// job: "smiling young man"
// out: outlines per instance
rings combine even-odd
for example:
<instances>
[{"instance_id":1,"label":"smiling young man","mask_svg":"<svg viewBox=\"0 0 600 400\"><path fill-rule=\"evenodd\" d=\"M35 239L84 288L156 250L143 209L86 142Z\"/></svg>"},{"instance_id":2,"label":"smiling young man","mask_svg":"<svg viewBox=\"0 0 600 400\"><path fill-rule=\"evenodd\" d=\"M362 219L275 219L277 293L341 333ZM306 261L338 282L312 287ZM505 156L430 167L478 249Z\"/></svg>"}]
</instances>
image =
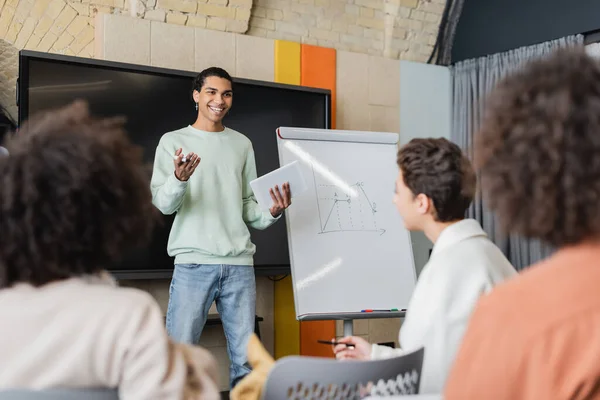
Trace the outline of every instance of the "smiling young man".
<instances>
[{"instance_id":1,"label":"smiling young man","mask_svg":"<svg viewBox=\"0 0 600 400\"><path fill-rule=\"evenodd\" d=\"M430 259L421 272L408 307L406 317L399 334L400 350L371 344L359 337L348 337L341 339L342 343L354 344L353 348L338 344L334 349L337 359L378 359L398 356L425 347L425 355L419 393L440 393L442 389L472 312L479 297L488 292L497 284L515 275L516 271L502 253L488 238L476 220L463 218L475 194L476 175L470 162L457 145L443 138L435 139L413 139L399 150L397 161L399 167L394 202L406 228L411 231L422 231L434 244Z\"/></svg>"},{"instance_id":2,"label":"smiling young man","mask_svg":"<svg viewBox=\"0 0 600 400\"><path fill-rule=\"evenodd\" d=\"M213 66L201 72L194 80L192 94L198 114L194 124L163 135L157 147L151 184L154 205L165 215L177 213L168 240L168 254L175 257L175 267L171 283L166 325L169 335L175 340L186 343L196 343L201 335L211 304L215 300L224 328L230 361L230 384L233 388L250 370L246 357L246 344L254 329L256 290L253 263L254 248L248 228L265 229L275 222L292 201L288 183L270 190L273 204L269 212L261 212L248 182L256 178L255 156L250 140L240 133L224 126L222 121L232 105L233 93L231 76L224 70Z\"/></svg>"}]
</instances>

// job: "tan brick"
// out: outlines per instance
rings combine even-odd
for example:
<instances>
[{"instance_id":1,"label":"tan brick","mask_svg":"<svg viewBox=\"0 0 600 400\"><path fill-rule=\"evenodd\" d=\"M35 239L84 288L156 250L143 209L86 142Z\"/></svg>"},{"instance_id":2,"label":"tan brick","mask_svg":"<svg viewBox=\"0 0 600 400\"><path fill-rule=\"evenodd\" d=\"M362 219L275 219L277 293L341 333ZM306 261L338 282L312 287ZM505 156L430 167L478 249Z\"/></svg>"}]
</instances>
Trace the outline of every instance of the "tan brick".
<instances>
[{"instance_id":1,"label":"tan brick","mask_svg":"<svg viewBox=\"0 0 600 400\"><path fill-rule=\"evenodd\" d=\"M87 4L75 2L72 2L68 4L75 9L80 16L89 16L89 5Z\"/></svg>"},{"instance_id":2,"label":"tan brick","mask_svg":"<svg viewBox=\"0 0 600 400\"><path fill-rule=\"evenodd\" d=\"M348 25L347 30L349 34L355 36L359 37L363 37L364 35L364 29L366 29L356 25Z\"/></svg>"},{"instance_id":3,"label":"tan brick","mask_svg":"<svg viewBox=\"0 0 600 400\"><path fill-rule=\"evenodd\" d=\"M332 28L332 23L331 19L319 18L317 20L317 28L329 30L333 29Z\"/></svg>"},{"instance_id":4,"label":"tan brick","mask_svg":"<svg viewBox=\"0 0 600 400\"><path fill-rule=\"evenodd\" d=\"M227 22L226 31L229 32L244 34L248 29L248 21L246 20L228 20Z\"/></svg>"},{"instance_id":5,"label":"tan brick","mask_svg":"<svg viewBox=\"0 0 600 400\"><path fill-rule=\"evenodd\" d=\"M91 0L90 3L96 5L112 7L115 7L115 0Z\"/></svg>"},{"instance_id":6,"label":"tan brick","mask_svg":"<svg viewBox=\"0 0 600 400\"><path fill-rule=\"evenodd\" d=\"M383 1L379 0L355 0L356 5L370 8L375 9L383 9Z\"/></svg>"},{"instance_id":7,"label":"tan brick","mask_svg":"<svg viewBox=\"0 0 600 400\"><path fill-rule=\"evenodd\" d=\"M394 27L394 31L393 36L398 38L403 39L406 37L406 29L402 28L398 27L400 26L395 26L397 27Z\"/></svg>"},{"instance_id":8,"label":"tan brick","mask_svg":"<svg viewBox=\"0 0 600 400\"><path fill-rule=\"evenodd\" d=\"M437 40L437 37L435 35L431 35L430 34L429 39L428 45L434 46Z\"/></svg>"},{"instance_id":9,"label":"tan brick","mask_svg":"<svg viewBox=\"0 0 600 400\"><path fill-rule=\"evenodd\" d=\"M283 20L283 12L282 10L272 9L266 9L266 17L267 19L278 20Z\"/></svg>"},{"instance_id":10,"label":"tan brick","mask_svg":"<svg viewBox=\"0 0 600 400\"><path fill-rule=\"evenodd\" d=\"M185 25L188 17L187 15L179 13L168 13L166 16L166 22L168 23L180 25Z\"/></svg>"},{"instance_id":11,"label":"tan brick","mask_svg":"<svg viewBox=\"0 0 600 400\"><path fill-rule=\"evenodd\" d=\"M54 22L49 16L45 15L39 20L39 21L35 28L34 33L34 34L43 39L44 35L48 32Z\"/></svg>"},{"instance_id":12,"label":"tan brick","mask_svg":"<svg viewBox=\"0 0 600 400\"><path fill-rule=\"evenodd\" d=\"M79 15L74 18L74 19L69 25L67 28L67 31L70 35L75 36L80 33L83 29L84 27L88 25L89 18Z\"/></svg>"},{"instance_id":13,"label":"tan brick","mask_svg":"<svg viewBox=\"0 0 600 400\"><path fill-rule=\"evenodd\" d=\"M215 17L209 17L207 21L207 28L210 29L222 31L225 31L227 27L227 20L223 18Z\"/></svg>"},{"instance_id":14,"label":"tan brick","mask_svg":"<svg viewBox=\"0 0 600 400\"><path fill-rule=\"evenodd\" d=\"M207 19L205 16L195 15L189 15L186 24L188 26L203 28L205 28L207 23Z\"/></svg>"},{"instance_id":15,"label":"tan brick","mask_svg":"<svg viewBox=\"0 0 600 400\"><path fill-rule=\"evenodd\" d=\"M54 43L58 38L57 36L50 32L47 32L42 39L39 44L36 50L44 52L48 52Z\"/></svg>"},{"instance_id":16,"label":"tan brick","mask_svg":"<svg viewBox=\"0 0 600 400\"><path fill-rule=\"evenodd\" d=\"M283 10L283 20L286 21L294 22L299 19L300 19L300 14L296 12L289 10Z\"/></svg>"},{"instance_id":17,"label":"tan brick","mask_svg":"<svg viewBox=\"0 0 600 400\"><path fill-rule=\"evenodd\" d=\"M442 15L444 11L445 6L441 4L429 3L426 2L421 5L420 9L426 12Z\"/></svg>"},{"instance_id":18,"label":"tan brick","mask_svg":"<svg viewBox=\"0 0 600 400\"><path fill-rule=\"evenodd\" d=\"M308 29L301 25L297 24L295 24L283 21L277 21L275 25L277 31L294 34L296 35L307 36L308 34Z\"/></svg>"},{"instance_id":19,"label":"tan brick","mask_svg":"<svg viewBox=\"0 0 600 400\"><path fill-rule=\"evenodd\" d=\"M172 10L190 13L196 13L198 6L198 2L189 0L157 0L157 8Z\"/></svg>"},{"instance_id":20,"label":"tan brick","mask_svg":"<svg viewBox=\"0 0 600 400\"><path fill-rule=\"evenodd\" d=\"M427 45L422 45L420 49L420 54L422 54L426 56L430 56L433 50L433 46Z\"/></svg>"},{"instance_id":21,"label":"tan brick","mask_svg":"<svg viewBox=\"0 0 600 400\"><path fill-rule=\"evenodd\" d=\"M77 54L80 56L84 56L92 58L94 58L95 54L95 49L94 42L92 41L82 51Z\"/></svg>"},{"instance_id":22,"label":"tan brick","mask_svg":"<svg viewBox=\"0 0 600 400\"><path fill-rule=\"evenodd\" d=\"M418 0L400 0L400 5L407 7L414 8L416 8L418 4Z\"/></svg>"},{"instance_id":23,"label":"tan brick","mask_svg":"<svg viewBox=\"0 0 600 400\"><path fill-rule=\"evenodd\" d=\"M256 17L252 17L250 21L252 27L260 28L268 30L275 30L275 21L269 20L264 18Z\"/></svg>"},{"instance_id":24,"label":"tan brick","mask_svg":"<svg viewBox=\"0 0 600 400\"><path fill-rule=\"evenodd\" d=\"M251 25L249 30L247 32L248 35L253 36L263 37L267 37L267 30L263 28L255 27ZM252 21L253 20L249 21L252 22Z\"/></svg>"},{"instance_id":25,"label":"tan brick","mask_svg":"<svg viewBox=\"0 0 600 400\"><path fill-rule=\"evenodd\" d=\"M231 7L240 7L251 8L252 6L252 0L229 0L228 5Z\"/></svg>"},{"instance_id":26,"label":"tan brick","mask_svg":"<svg viewBox=\"0 0 600 400\"><path fill-rule=\"evenodd\" d=\"M69 46L74 53L77 54L91 42L94 40L94 28L88 25L76 36L74 41Z\"/></svg>"},{"instance_id":27,"label":"tan brick","mask_svg":"<svg viewBox=\"0 0 600 400\"><path fill-rule=\"evenodd\" d=\"M348 23L349 24L356 24L359 17L356 16L351 14L344 14L340 17L342 18L336 18L336 20L342 20Z\"/></svg>"},{"instance_id":28,"label":"tan brick","mask_svg":"<svg viewBox=\"0 0 600 400\"><path fill-rule=\"evenodd\" d=\"M349 5L345 5L345 13L353 15L358 16L360 12L360 7L353 5L347 4Z\"/></svg>"},{"instance_id":29,"label":"tan brick","mask_svg":"<svg viewBox=\"0 0 600 400\"><path fill-rule=\"evenodd\" d=\"M50 0L36 0L34 3L33 7L31 9L30 16L34 17L34 18L38 19L43 15L47 8L50 2Z\"/></svg>"},{"instance_id":30,"label":"tan brick","mask_svg":"<svg viewBox=\"0 0 600 400\"><path fill-rule=\"evenodd\" d=\"M368 28L364 28L364 36L365 38L377 40L382 41L384 37L384 32L382 31L377 30Z\"/></svg>"},{"instance_id":31,"label":"tan brick","mask_svg":"<svg viewBox=\"0 0 600 400\"><path fill-rule=\"evenodd\" d=\"M23 25L20 21L19 23L14 17L13 20L4 38L4 40L8 42L9 43L14 44L21 29Z\"/></svg>"},{"instance_id":32,"label":"tan brick","mask_svg":"<svg viewBox=\"0 0 600 400\"><path fill-rule=\"evenodd\" d=\"M33 33L35 26L37 22L34 17L27 18L20 31L14 44L17 49L23 49L29 40Z\"/></svg>"},{"instance_id":33,"label":"tan brick","mask_svg":"<svg viewBox=\"0 0 600 400\"><path fill-rule=\"evenodd\" d=\"M430 13L426 13L425 17L425 21L428 22L432 22L436 23L436 27L439 22L440 22L441 18L441 15Z\"/></svg>"},{"instance_id":34,"label":"tan brick","mask_svg":"<svg viewBox=\"0 0 600 400\"><path fill-rule=\"evenodd\" d=\"M15 9L6 5L5 5L2 11L2 13L0 13L0 39L2 39L6 36L9 27L14 15Z\"/></svg>"},{"instance_id":35,"label":"tan brick","mask_svg":"<svg viewBox=\"0 0 600 400\"><path fill-rule=\"evenodd\" d=\"M316 38L302 37L302 39L301 43L310 45L314 45L316 46L318 45L318 41Z\"/></svg>"},{"instance_id":36,"label":"tan brick","mask_svg":"<svg viewBox=\"0 0 600 400\"><path fill-rule=\"evenodd\" d=\"M316 6L325 8L330 7L331 3L330 4L330 0L314 0L314 3L307 2L310 0L306 0L306 2L302 2L301 0L300 4L309 4L309 5L313 4ZM338 0L334 0L336 1Z\"/></svg>"},{"instance_id":37,"label":"tan brick","mask_svg":"<svg viewBox=\"0 0 600 400\"><path fill-rule=\"evenodd\" d=\"M303 39L303 37L299 35L295 35L293 34L275 31L267 31L266 37L269 38L279 40L291 41L292 42L301 43ZM316 43L316 38L315 40L315 45Z\"/></svg>"},{"instance_id":38,"label":"tan brick","mask_svg":"<svg viewBox=\"0 0 600 400\"><path fill-rule=\"evenodd\" d=\"M55 20L59 16L66 4L63 0L52 0L48 5L48 6L45 13L50 19Z\"/></svg>"},{"instance_id":39,"label":"tan brick","mask_svg":"<svg viewBox=\"0 0 600 400\"><path fill-rule=\"evenodd\" d=\"M112 7L97 5L91 5L90 8L90 17L94 17L98 14L110 14L114 11Z\"/></svg>"},{"instance_id":40,"label":"tan brick","mask_svg":"<svg viewBox=\"0 0 600 400\"><path fill-rule=\"evenodd\" d=\"M304 4L314 5L315 4L315 0L298 0L299 3Z\"/></svg>"},{"instance_id":41,"label":"tan brick","mask_svg":"<svg viewBox=\"0 0 600 400\"><path fill-rule=\"evenodd\" d=\"M309 36L317 38L318 40L322 40L334 42L338 42L340 38L339 33L330 31L328 30L316 28L311 28L309 31Z\"/></svg>"},{"instance_id":42,"label":"tan brick","mask_svg":"<svg viewBox=\"0 0 600 400\"><path fill-rule=\"evenodd\" d=\"M349 30L351 26L355 26L356 25L351 25L344 21L345 20L339 20L337 19L332 22L332 26L331 30L334 32L341 33L347 33ZM361 31L361 35L362 37L362 33Z\"/></svg>"},{"instance_id":43,"label":"tan brick","mask_svg":"<svg viewBox=\"0 0 600 400\"><path fill-rule=\"evenodd\" d=\"M396 16L402 19L406 19L410 18L410 14L412 10L411 8L405 7L399 7L397 11Z\"/></svg>"},{"instance_id":44,"label":"tan brick","mask_svg":"<svg viewBox=\"0 0 600 400\"><path fill-rule=\"evenodd\" d=\"M297 3L291 3L291 10L297 12L301 14L309 14L314 11L314 7L310 5Z\"/></svg>"},{"instance_id":45,"label":"tan brick","mask_svg":"<svg viewBox=\"0 0 600 400\"><path fill-rule=\"evenodd\" d=\"M74 37L67 32L65 30L59 37L53 45L52 48L58 51L64 50L65 49L73 42L74 38Z\"/></svg>"},{"instance_id":46,"label":"tan brick","mask_svg":"<svg viewBox=\"0 0 600 400\"><path fill-rule=\"evenodd\" d=\"M360 14L359 14L361 17L372 18L374 17L374 9L365 7L361 7L360 10Z\"/></svg>"},{"instance_id":47,"label":"tan brick","mask_svg":"<svg viewBox=\"0 0 600 400\"><path fill-rule=\"evenodd\" d=\"M70 49L68 48L64 50L64 54L70 56L76 56L76 54Z\"/></svg>"},{"instance_id":48,"label":"tan brick","mask_svg":"<svg viewBox=\"0 0 600 400\"><path fill-rule=\"evenodd\" d=\"M23 25L31 10L33 3L33 1L22 0L18 4L15 10L15 13L13 19L16 20Z\"/></svg>"},{"instance_id":49,"label":"tan brick","mask_svg":"<svg viewBox=\"0 0 600 400\"><path fill-rule=\"evenodd\" d=\"M251 11L250 9L242 8L236 8L235 11L235 19L238 20L243 21L247 21L250 19Z\"/></svg>"},{"instance_id":50,"label":"tan brick","mask_svg":"<svg viewBox=\"0 0 600 400\"><path fill-rule=\"evenodd\" d=\"M416 10L412 10L410 17L411 19L415 20L424 21L425 19L425 12Z\"/></svg>"},{"instance_id":51,"label":"tan brick","mask_svg":"<svg viewBox=\"0 0 600 400\"><path fill-rule=\"evenodd\" d=\"M30 50L35 50L38 46L41 41L41 38L34 34L29 38L29 39L26 45L25 44L25 49Z\"/></svg>"},{"instance_id":52,"label":"tan brick","mask_svg":"<svg viewBox=\"0 0 600 400\"><path fill-rule=\"evenodd\" d=\"M235 9L230 7L208 4L198 4L198 8L197 13L203 15L218 17L227 18L235 18Z\"/></svg>"},{"instance_id":53,"label":"tan brick","mask_svg":"<svg viewBox=\"0 0 600 400\"><path fill-rule=\"evenodd\" d=\"M266 8L258 6L252 8L252 15L258 17L265 18L266 16Z\"/></svg>"},{"instance_id":54,"label":"tan brick","mask_svg":"<svg viewBox=\"0 0 600 400\"><path fill-rule=\"evenodd\" d=\"M408 23L409 28L415 31L421 31L423 28L423 22L414 20L409 20Z\"/></svg>"},{"instance_id":55,"label":"tan brick","mask_svg":"<svg viewBox=\"0 0 600 400\"><path fill-rule=\"evenodd\" d=\"M75 18L77 16L77 12L71 7L67 5L63 10L59 16L55 21L53 25L49 31L55 34L55 35L60 36L64 30L68 27Z\"/></svg>"},{"instance_id":56,"label":"tan brick","mask_svg":"<svg viewBox=\"0 0 600 400\"><path fill-rule=\"evenodd\" d=\"M409 48L410 43L407 41L403 39L393 39L392 42L392 47L400 51L407 51Z\"/></svg>"},{"instance_id":57,"label":"tan brick","mask_svg":"<svg viewBox=\"0 0 600 400\"><path fill-rule=\"evenodd\" d=\"M211 4L216 5L220 5L227 6L228 4L228 0L208 0L205 2Z\"/></svg>"},{"instance_id":58,"label":"tan brick","mask_svg":"<svg viewBox=\"0 0 600 400\"><path fill-rule=\"evenodd\" d=\"M357 17L357 24L361 26L370 28L379 29L384 29L384 24L382 20L378 20L376 19L359 17L358 19Z\"/></svg>"},{"instance_id":59,"label":"tan brick","mask_svg":"<svg viewBox=\"0 0 600 400\"><path fill-rule=\"evenodd\" d=\"M154 10L146 11L144 15L144 19L148 20L161 22L165 22L166 17L166 13L164 10L156 9Z\"/></svg>"}]
</instances>

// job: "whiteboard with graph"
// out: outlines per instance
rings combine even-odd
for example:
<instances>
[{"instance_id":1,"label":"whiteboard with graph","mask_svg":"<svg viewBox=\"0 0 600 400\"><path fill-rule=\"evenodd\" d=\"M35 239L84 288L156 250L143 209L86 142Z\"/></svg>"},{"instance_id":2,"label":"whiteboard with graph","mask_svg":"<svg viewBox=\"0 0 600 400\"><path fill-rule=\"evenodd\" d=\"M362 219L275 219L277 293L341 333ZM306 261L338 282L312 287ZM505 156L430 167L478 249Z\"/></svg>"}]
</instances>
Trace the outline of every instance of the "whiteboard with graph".
<instances>
[{"instance_id":1,"label":"whiteboard with graph","mask_svg":"<svg viewBox=\"0 0 600 400\"><path fill-rule=\"evenodd\" d=\"M278 148L281 167L298 160L308 190L294 197L292 205L286 212L286 218L296 313L298 320L321 314L331 316L359 312L365 309L385 310L406 308L415 286L416 276L410 237L393 202L394 187L398 172L396 161L398 134L387 133L294 128L281 127L277 131Z\"/></svg>"}]
</instances>

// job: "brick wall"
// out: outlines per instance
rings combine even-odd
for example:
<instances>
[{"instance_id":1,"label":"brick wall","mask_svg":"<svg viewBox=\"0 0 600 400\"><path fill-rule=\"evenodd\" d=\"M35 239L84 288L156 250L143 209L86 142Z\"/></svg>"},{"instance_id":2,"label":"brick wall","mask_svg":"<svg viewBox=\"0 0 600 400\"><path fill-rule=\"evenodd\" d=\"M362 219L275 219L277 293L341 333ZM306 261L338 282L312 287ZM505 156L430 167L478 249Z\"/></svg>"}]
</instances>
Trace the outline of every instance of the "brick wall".
<instances>
[{"instance_id":1,"label":"brick wall","mask_svg":"<svg viewBox=\"0 0 600 400\"><path fill-rule=\"evenodd\" d=\"M276 39L281 39L391 58L418 61L425 61L431 53L446 0L254 0L248 34Z\"/></svg>"},{"instance_id":2,"label":"brick wall","mask_svg":"<svg viewBox=\"0 0 600 400\"><path fill-rule=\"evenodd\" d=\"M8 107L15 117L14 89L17 73L14 49L26 49L87 57L94 57L94 16L99 13L127 14L144 19L271 38L288 40L396 59L426 61L433 48L445 0L0 0L0 103Z\"/></svg>"}]
</instances>

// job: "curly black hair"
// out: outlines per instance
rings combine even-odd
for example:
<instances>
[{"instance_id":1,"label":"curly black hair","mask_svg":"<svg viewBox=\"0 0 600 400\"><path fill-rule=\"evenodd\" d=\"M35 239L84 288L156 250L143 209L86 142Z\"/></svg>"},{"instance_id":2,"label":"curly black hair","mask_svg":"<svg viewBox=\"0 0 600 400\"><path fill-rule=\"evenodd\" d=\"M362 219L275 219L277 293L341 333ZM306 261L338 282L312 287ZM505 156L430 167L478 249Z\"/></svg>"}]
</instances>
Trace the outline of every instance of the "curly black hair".
<instances>
[{"instance_id":1,"label":"curly black hair","mask_svg":"<svg viewBox=\"0 0 600 400\"><path fill-rule=\"evenodd\" d=\"M217 77L228 80L233 86L233 80L229 73L225 70L219 67L209 67L200 72L194 79L192 85L192 89L191 93L193 94L194 91L200 91L204 85L207 78L212 76Z\"/></svg>"},{"instance_id":2,"label":"curly black hair","mask_svg":"<svg viewBox=\"0 0 600 400\"><path fill-rule=\"evenodd\" d=\"M549 56L531 63L502 81L488 99L484 121L475 139L476 166L481 169L482 185L487 206L496 213L504 230L544 241L557 247L578 243L600 235L600 64L587 55L582 47L558 50Z\"/></svg>"},{"instance_id":3,"label":"curly black hair","mask_svg":"<svg viewBox=\"0 0 600 400\"><path fill-rule=\"evenodd\" d=\"M57 280L98 272L120 258L127 250L148 243L156 218L156 212L151 202L149 175L142 162L142 150L128 141L121 119L95 119L90 116L85 102L77 102L67 107L43 113L34 117L23 125L17 134L11 135L6 145L10 153L9 157L0 157L0 287L7 287L19 282L25 282L38 286Z\"/></svg>"},{"instance_id":4,"label":"curly black hair","mask_svg":"<svg viewBox=\"0 0 600 400\"><path fill-rule=\"evenodd\" d=\"M397 163L401 170L404 183L414 195L423 194L432 200L435 209L434 218L440 222L449 222L463 219L468 208L474 197L476 186L476 176L471 163L458 146L445 138L429 138L425 139L413 139L398 150Z\"/></svg>"}]
</instances>

